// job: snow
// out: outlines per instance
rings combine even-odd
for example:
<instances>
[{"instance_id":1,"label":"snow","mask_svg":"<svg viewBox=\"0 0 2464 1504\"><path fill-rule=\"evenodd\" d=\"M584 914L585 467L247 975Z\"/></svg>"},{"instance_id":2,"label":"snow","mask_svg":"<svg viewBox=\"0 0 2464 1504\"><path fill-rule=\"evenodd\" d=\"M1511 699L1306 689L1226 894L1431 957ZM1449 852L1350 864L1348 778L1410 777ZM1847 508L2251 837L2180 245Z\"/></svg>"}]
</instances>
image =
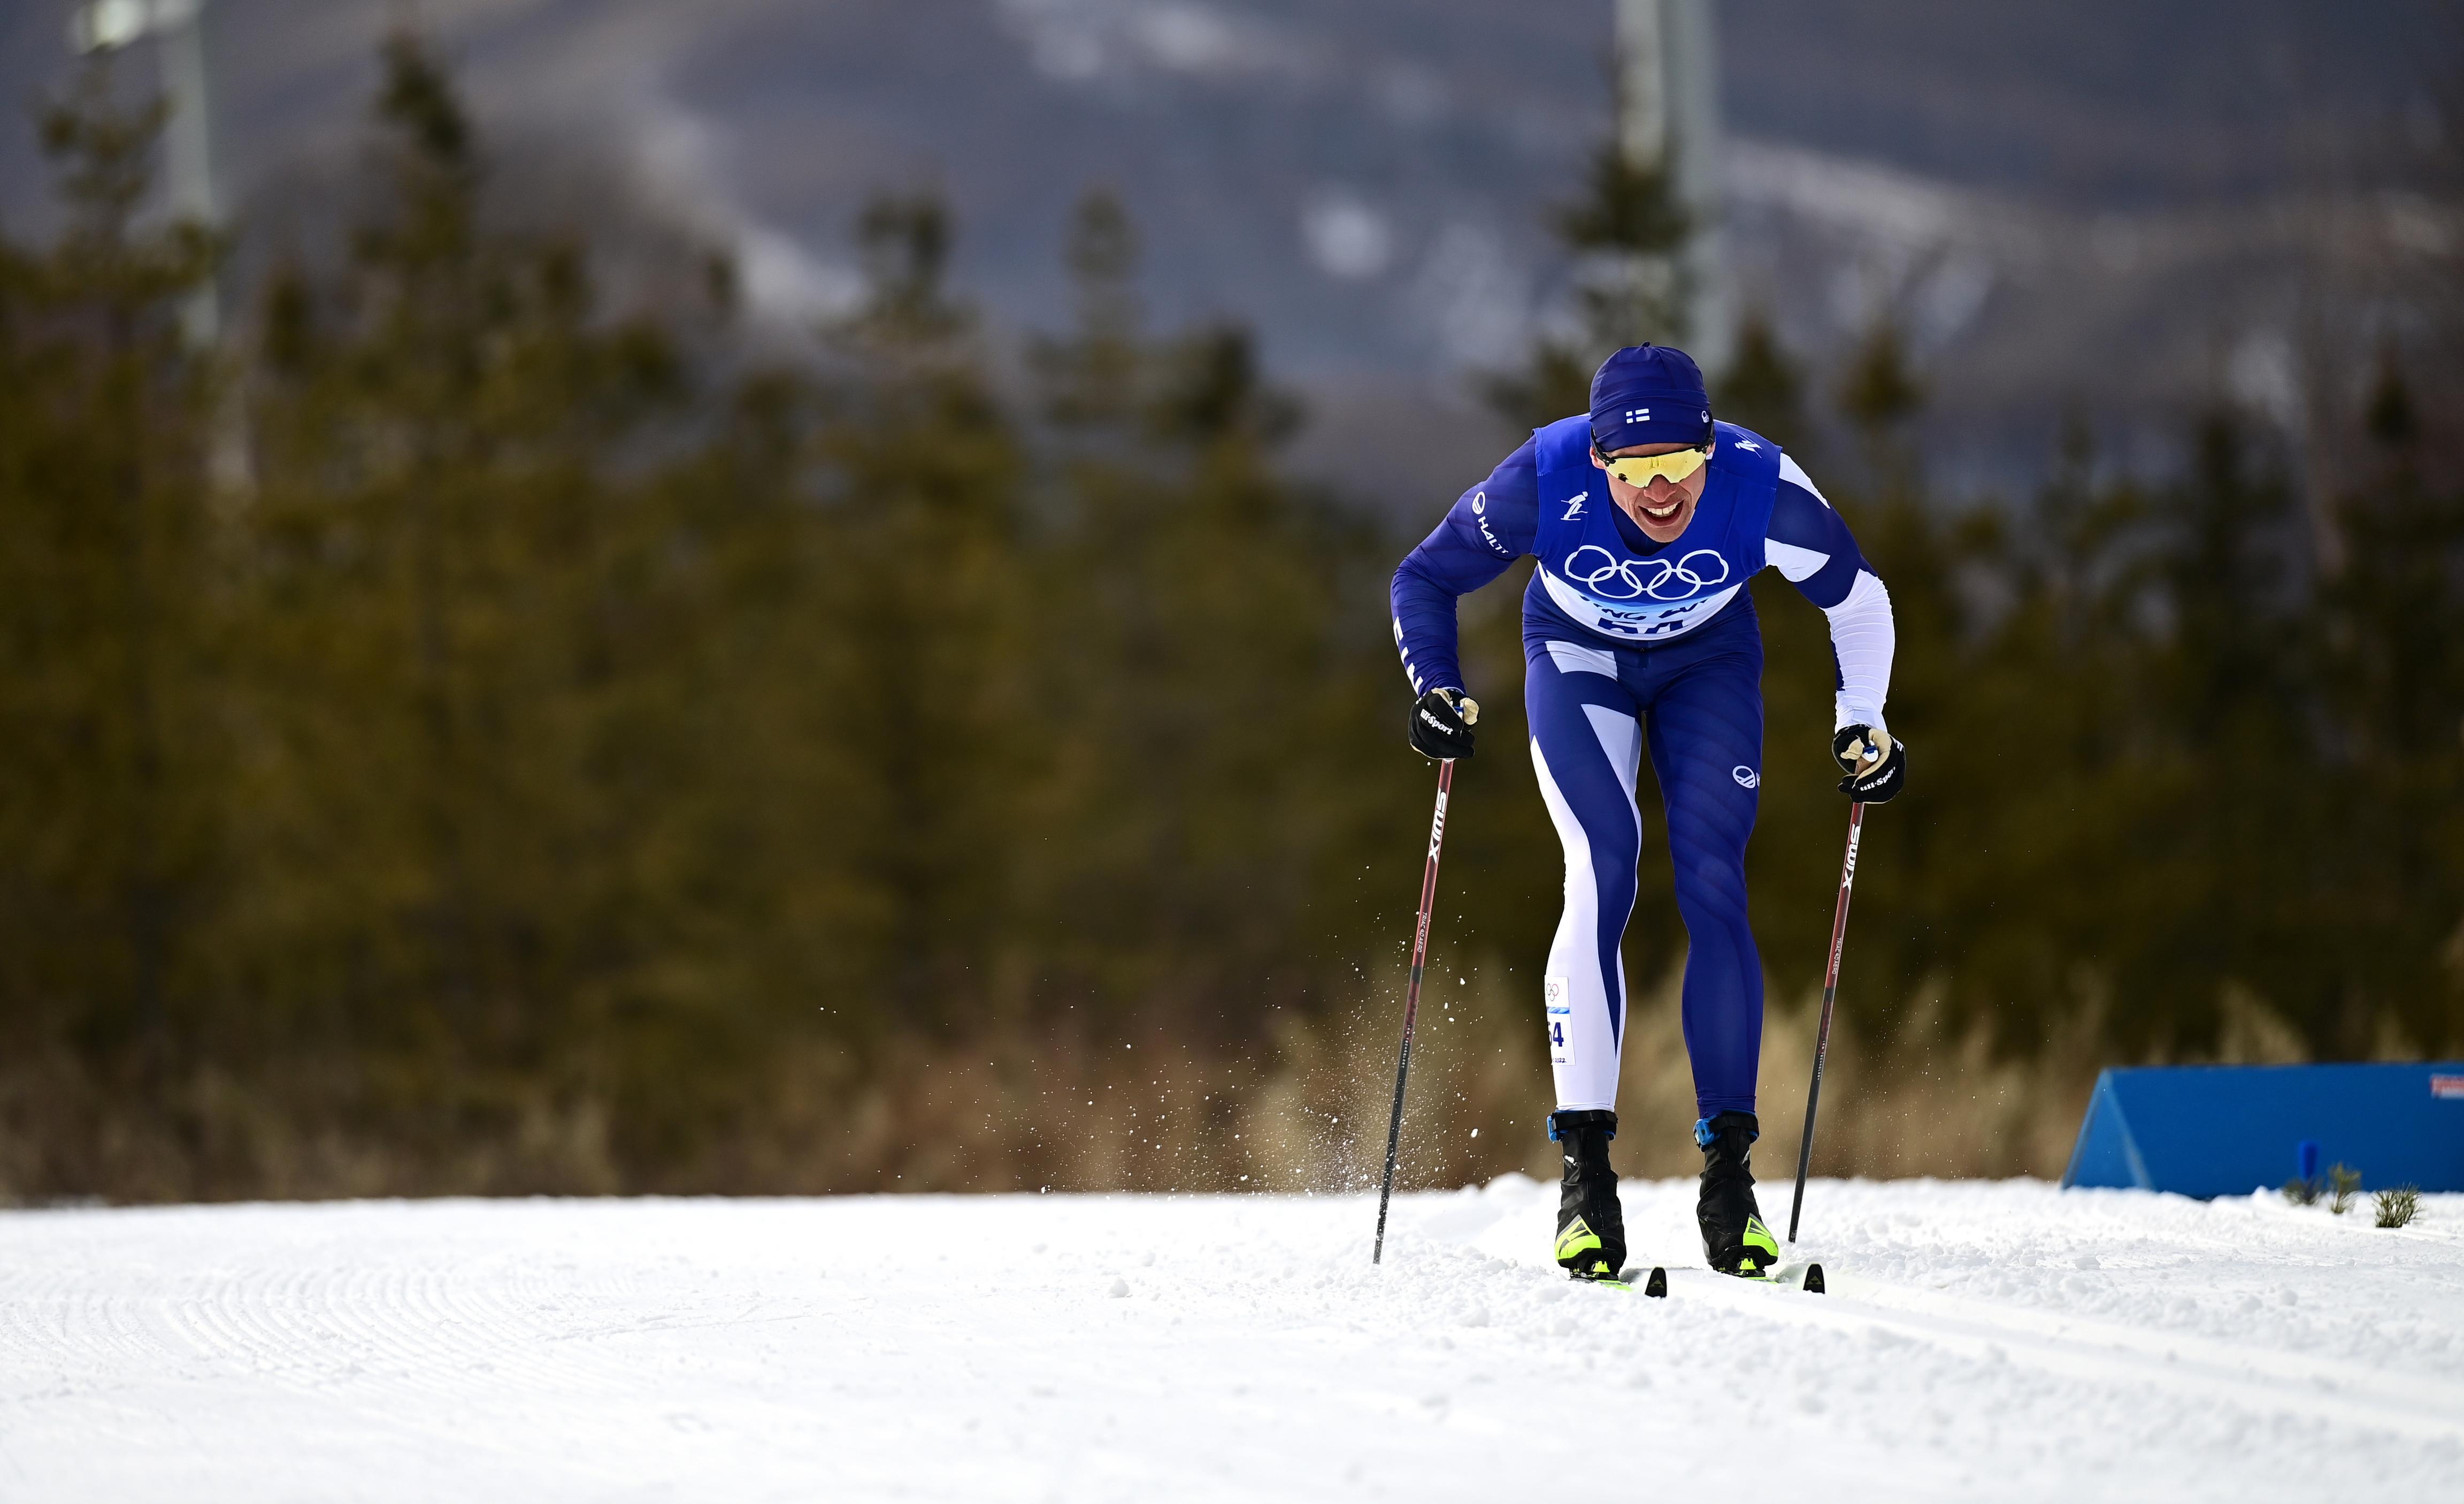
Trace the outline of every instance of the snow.
<instances>
[{"instance_id":1,"label":"snow","mask_svg":"<svg viewBox=\"0 0 2464 1504\"><path fill-rule=\"evenodd\" d=\"M1825 1261L1831 1294L1749 1287L1701 1270L1688 1183L1627 1183L1625 1203L1639 1259L1669 1266L1670 1298L1569 1285L1546 1262L1554 1189L1511 1176L1484 1188L1398 1198L1384 1268L1367 1261L1374 1208L1365 1197L998 1197L377 1203L0 1212L0 1500L792 1499L1122 1500L1693 1498L2299 1500L2464 1497L2464 1196L2428 1196L2414 1228L2388 1231L2264 1195L2208 1204L2135 1192L2060 1191L2040 1183L1815 1183L1801 1251ZM1784 1219L1786 1183L1766 1183L1766 1207Z\"/></svg>"}]
</instances>

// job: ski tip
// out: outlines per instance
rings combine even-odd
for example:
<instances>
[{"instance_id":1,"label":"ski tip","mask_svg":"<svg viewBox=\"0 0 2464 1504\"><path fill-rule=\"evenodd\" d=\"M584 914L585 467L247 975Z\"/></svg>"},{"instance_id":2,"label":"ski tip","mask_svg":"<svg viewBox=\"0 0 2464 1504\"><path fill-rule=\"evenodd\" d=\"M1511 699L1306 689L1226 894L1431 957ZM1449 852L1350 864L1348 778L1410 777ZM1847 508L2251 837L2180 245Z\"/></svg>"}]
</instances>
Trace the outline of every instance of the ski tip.
<instances>
[{"instance_id":1,"label":"ski tip","mask_svg":"<svg viewBox=\"0 0 2464 1504\"><path fill-rule=\"evenodd\" d=\"M1810 1263L1807 1267L1801 1287L1804 1292L1812 1294L1822 1294L1827 1293L1824 1272L1820 1263Z\"/></svg>"},{"instance_id":2,"label":"ski tip","mask_svg":"<svg viewBox=\"0 0 2464 1504\"><path fill-rule=\"evenodd\" d=\"M1644 1294L1651 1297L1665 1298L1668 1293L1666 1272L1664 1267L1654 1266L1651 1270L1644 1285Z\"/></svg>"}]
</instances>

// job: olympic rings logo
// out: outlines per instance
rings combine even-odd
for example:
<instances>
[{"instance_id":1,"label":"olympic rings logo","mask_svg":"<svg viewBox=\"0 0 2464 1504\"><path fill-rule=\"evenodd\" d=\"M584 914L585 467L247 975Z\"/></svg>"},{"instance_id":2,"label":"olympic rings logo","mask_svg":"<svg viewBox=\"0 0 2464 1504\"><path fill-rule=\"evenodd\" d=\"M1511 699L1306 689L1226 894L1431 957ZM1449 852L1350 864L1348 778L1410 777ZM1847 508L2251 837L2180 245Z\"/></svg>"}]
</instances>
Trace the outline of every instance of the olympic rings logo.
<instances>
[{"instance_id":1,"label":"olympic rings logo","mask_svg":"<svg viewBox=\"0 0 2464 1504\"><path fill-rule=\"evenodd\" d=\"M1566 579L1603 599L1625 600L1645 596L1661 601L1677 601L1727 581L1729 569L1724 557L1714 549L1695 549L1678 559L1620 560L1600 545L1585 544L1569 555L1560 569ZM1715 573L1705 574L1692 567L1695 559L1705 559ZM1596 554L1598 563L1593 564L1585 556Z\"/></svg>"}]
</instances>

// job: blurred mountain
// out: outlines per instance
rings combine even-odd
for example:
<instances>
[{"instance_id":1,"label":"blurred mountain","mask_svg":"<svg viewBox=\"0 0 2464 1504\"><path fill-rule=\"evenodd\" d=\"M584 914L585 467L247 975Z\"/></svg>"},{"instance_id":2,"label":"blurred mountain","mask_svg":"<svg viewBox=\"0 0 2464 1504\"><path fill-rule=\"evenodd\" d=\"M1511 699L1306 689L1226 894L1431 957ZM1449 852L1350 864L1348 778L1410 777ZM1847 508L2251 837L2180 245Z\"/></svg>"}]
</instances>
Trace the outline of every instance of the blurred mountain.
<instances>
[{"instance_id":1,"label":"blurred mountain","mask_svg":"<svg viewBox=\"0 0 2464 1504\"><path fill-rule=\"evenodd\" d=\"M843 307L858 286L847 230L863 198L880 188L937 187L959 212L958 277L1003 324L1052 326L1067 316L1058 246L1070 203L1091 184L1117 188L1144 232L1148 301L1158 321L1237 315L1257 326L1270 368L1312 399L1302 462L1421 511L1478 473L1508 437L1467 395L1470 371L1509 363L1550 312L1564 271L1547 227L1609 122L1609 0L210 0L223 198L260 240L351 182L382 30L408 16L442 41L496 141L554 147L510 177L531 207L587 216L624 204L735 253L755 311L789 322ZM2390 189L2380 164L2442 128L2431 90L2458 37L2433 0L2324 8L2296 0L2087 0L2059 7L1980 6L1961 0L1728 0L1720 7L1733 250L1748 302L1767 308L1819 381L1878 314L1903 321L1934 399L1936 472L1956 484L2011 483L2037 467L2066 409L2100 422L2125 453L2153 443L2181 405L2225 389L2298 427L2315 394L2319 331L2332 333L2334 379L2354 381L2381 325L2403 319L2377 274L2408 245L2435 246L2454 227ZM0 93L25 102L66 82L68 0L15 0L0 15ZM46 189L29 128L0 139L0 210L13 233L40 232Z\"/></svg>"}]
</instances>

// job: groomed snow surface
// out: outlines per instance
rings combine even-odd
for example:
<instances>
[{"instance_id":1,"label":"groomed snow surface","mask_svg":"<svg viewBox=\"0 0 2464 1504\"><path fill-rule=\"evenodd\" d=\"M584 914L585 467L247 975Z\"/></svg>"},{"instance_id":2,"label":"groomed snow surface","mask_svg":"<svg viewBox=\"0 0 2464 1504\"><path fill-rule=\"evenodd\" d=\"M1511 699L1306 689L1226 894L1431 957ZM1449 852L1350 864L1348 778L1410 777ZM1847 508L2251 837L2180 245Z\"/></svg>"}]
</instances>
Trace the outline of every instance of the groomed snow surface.
<instances>
[{"instance_id":1,"label":"groomed snow surface","mask_svg":"<svg viewBox=\"0 0 2464 1504\"><path fill-rule=\"evenodd\" d=\"M2013 1183L1822 1183L1809 1190L1803 1254L1825 1261L1830 1294L1740 1285L1701 1269L1689 1183L1628 1183L1625 1205L1639 1260L1669 1266L1671 1297L1571 1286L1546 1262L1554 1190L1513 1176L1483 1188L1400 1198L1383 1269L1370 1268L1368 1198L1046 1197L381 1203L0 1213L0 1500L2088 1500L2464 1499L2464 1196L2431 1197L2409 1230L2261 1197L2216 1202ZM1784 1220L1786 1183L1766 1182L1765 1206Z\"/></svg>"}]
</instances>

